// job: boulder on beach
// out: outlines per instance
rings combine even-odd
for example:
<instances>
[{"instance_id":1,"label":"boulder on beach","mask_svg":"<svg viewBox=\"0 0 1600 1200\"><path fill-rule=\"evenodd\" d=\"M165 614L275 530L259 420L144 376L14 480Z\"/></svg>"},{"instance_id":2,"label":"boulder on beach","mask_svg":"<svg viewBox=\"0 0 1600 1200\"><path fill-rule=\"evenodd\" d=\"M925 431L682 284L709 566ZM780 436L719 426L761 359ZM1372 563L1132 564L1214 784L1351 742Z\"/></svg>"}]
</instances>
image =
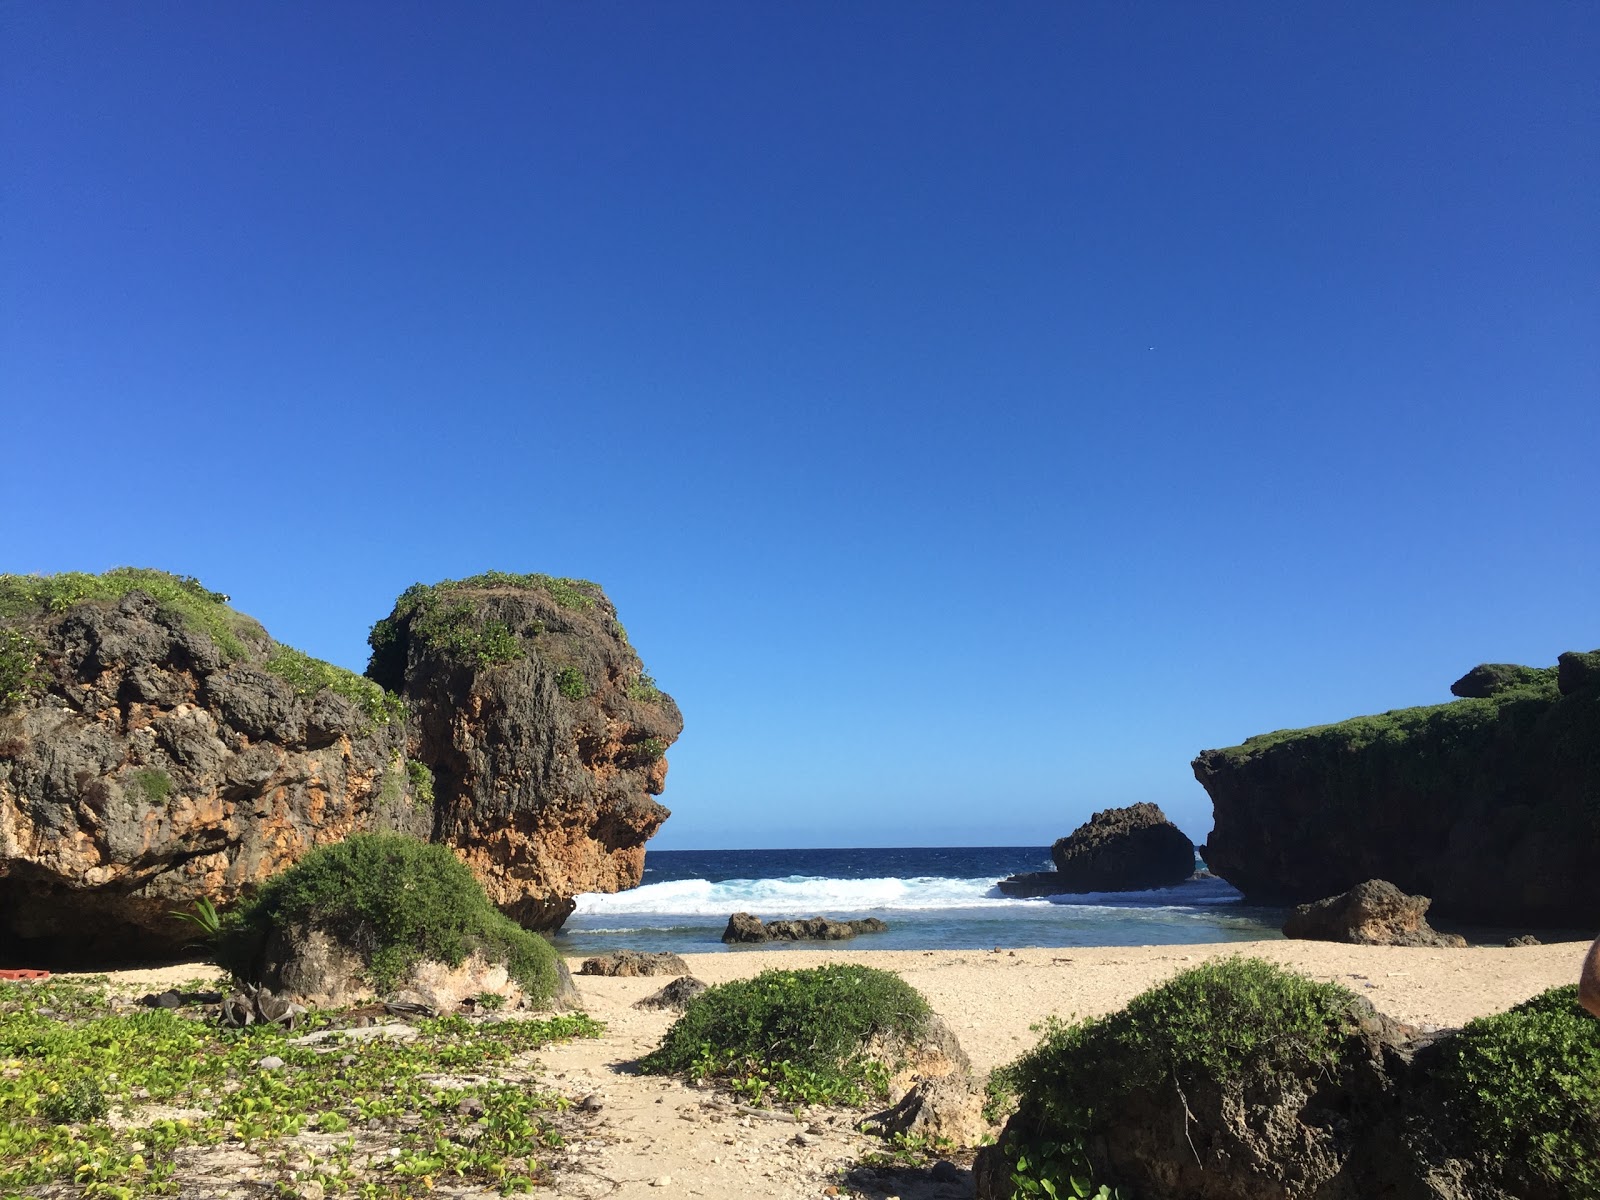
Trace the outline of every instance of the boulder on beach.
<instances>
[{"instance_id":1,"label":"boulder on beach","mask_svg":"<svg viewBox=\"0 0 1600 1200\"><path fill-rule=\"evenodd\" d=\"M633 1007L640 1009L671 1009L682 1011L696 997L707 990L708 985L695 977L685 975L674 979L659 990L635 1002Z\"/></svg>"},{"instance_id":2,"label":"boulder on beach","mask_svg":"<svg viewBox=\"0 0 1600 1200\"><path fill-rule=\"evenodd\" d=\"M682 957L672 952L643 952L631 950L621 950L583 960L578 974L590 976L633 977L663 975L689 976L690 968Z\"/></svg>"},{"instance_id":3,"label":"boulder on beach","mask_svg":"<svg viewBox=\"0 0 1600 1200\"><path fill-rule=\"evenodd\" d=\"M725 943L730 944L809 940L828 941L844 940L863 934L883 932L888 928L887 923L877 918L839 920L818 916L802 919L778 920L764 923L751 913L732 913L721 939Z\"/></svg>"},{"instance_id":4,"label":"boulder on beach","mask_svg":"<svg viewBox=\"0 0 1600 1200\"><path fill-rule=\"evenodd\" d=\"M1452 948L1468 944L1462 936L1435 931L1424 918L1431 902L1428 897L1408 895L1385 880L1369 880L1340 895L1295 907L1282 928L1286 937L1367 945L1386 945Z\"/></svg>"}]
</instances>

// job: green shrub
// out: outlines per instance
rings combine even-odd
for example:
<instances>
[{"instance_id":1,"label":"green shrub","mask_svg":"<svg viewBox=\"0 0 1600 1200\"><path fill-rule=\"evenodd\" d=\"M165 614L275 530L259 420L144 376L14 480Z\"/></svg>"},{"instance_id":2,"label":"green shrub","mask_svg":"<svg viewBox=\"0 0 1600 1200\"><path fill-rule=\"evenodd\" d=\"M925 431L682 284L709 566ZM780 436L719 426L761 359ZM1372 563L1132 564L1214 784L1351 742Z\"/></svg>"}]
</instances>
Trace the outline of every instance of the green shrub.
<instances>
[{"instance_id":1,"label":"green shrub","mask_svg":"<svg viewBox=\"0 0 1600 1200\"><path fill-rule=\"evenodd\" d=\"M668 745L663 739L656 737L647 737L637 744L635 751L640 760L646 762L655 762L664 757Z\"/></svg>"},{"instance_id":2,"label":"green shrub","mask_svg":"<svg viewBox=\"0 0 1600 1200\"><path fill-rule=\"evenodd\" d=\"M411 784L413 801L418 808L431 808L435 799L435 782L432 770L425 763L409 758L406 762L406 771Z\"/></svg>"},{"instance_id":3,"label":"green shrub","mask_svg":"<svg viewBox=\"0 0 1600 1200\"><path fill-rule=\"evenodd\" d=\"M629 698L637 702L648 703L656 703L660 701L662 696L655 679L647 672L641 671L639 678L628 686L627 691Z\"/></svg>"},{"instance_id":4,"label":"green shrub","mask_svg":"<svg viewBox=\"0 0 1600 1200\"><path fill-rule=\"evenodd\" d=\"M225 918L218 944L218 962L239 977L248 979L271 928L302 923L322 929L363 956L375 987L389 991L418 960L431 959L458 966L474 949L505 966L536 1005L552 996L557 980L555 951L545 940L515 924L494 908L469 869L446 847L394 834L366 833L314 850L276 877Z\"/></svg>"},{"instance_id":5,"label":"green shrub","mask_svg":"<svg viewBox=\"0 0 1600 1200\"><path fill-rule=\"evenodd\" d=\"M198 580L153 569L120 567L100 575L72 572L46 576L0 575L0 617L19 617L62 612L84 601L116 602L135 589L150 595L162 610L175 614L188 627L208 634L227 659L237 661L247 656L246 642L262 642L266 635L258 623L228 607L228 595L206 589Z\"/></svg>"},{"instance_id":6,"label":"green shrub","mask_svg":"<svg viewBox=\"0 0 1600 1200\"><path fill-rule=\"evenodd\" d=\"M264 664L264 669L289 683L298 696L310 696L325 688L356 704L376 724L385 725L404 720L406 713L404 702L369 679L284 645L275 646Z\"/></svg>"},{"instance_id":7,"label":"green shrub","mask_svg":"<svg viewBox=\"0 0 1600 1200\"><path fill-rule=\"evenodd\" d=\"M129 778L132 788L152 806L164 804L169 798L174 787L171 777L163 770L152 768L143 768L133 772Z\"/></svg>"},{"instance_id":8,"label":"green shrub","mask_svg":"<svg viewBox=\"0 0 1600 1200\"><path fill-rule=\"evenodd\" d=\"M1265 1078L1284 1070L1332 1065L1354 1020L1355 996L1343 987L1311 980L1259 959L1233 958L1204 963L1136 997L1120 1012L1078 1022L1049 1021L1039 1046L995 1073L992 1092L1014 1092L1018 1106L1005 1152L1024 1181L1047 1179L1065 1196L1072 1195L1073 1176L1088 1173L1080 1149L1097 1112L1109 1099L1174 1079L1183 1087L1202 1079ZM1019 1194L1030 1194L1018 1181Z\"/></svg>"},{"instance_id":9,"label":"green shrub","mask_svg":"<svg viewBox=\"0 0 1600 1200\"><path fill-rule=\"evenodd\" d=\"M0 713L19 703L38 686L37 662L38 654L36 645L32 639L19 631L10 629L0 629Z\"/></svg>"},{"instance_id":10,"label":"green shrub","mask_svg":"<svg viewBox=\"0 0 1600 1200\"><path fill-rule=\"evenodd\" d=\"M1576 984L1549 990L1506 1012L1475 1019L1442 1047L1444 1056L1437 1076L1449 1101L1477 1145L1504 1164L1525 1169L1539 1180L1566 1186L1570 1195L1600 1196L1600 1023L1578 1006Z\"/></svg>"},{"instance_id":11,"label":"green shrub","mask_svg":"<svg viewBox=\"0 0 1600 1200\"><path fill-rule=\"evenodd\" d=\"M70 1079L43 1095L40 1106L41 1117L53 1124L69 1124L86 1123L102 1119L108 1112L107 1100L99 1083L91 1078L79 1076Z\"/></svg>"},{"instance_id":12,"label":"green shrub","mask_svg":"<svg viewBox=\"0 0 1600 1200\"><path fill-rule=\"evenodd\" d=\"M564 666L556 672L556 686L561 695L570 700L578 700L588 694L588 685L581 670L572 666Z\"/></svg>"},{"instance_id":13,"label":"green shrub","mask_svg":"<svg viewBox=\"0 0 1600 1200\"><path fill-rule=\"evenodd\" d=\"M658 1048L639 1062L642 1072L653 1074L684 1073L694 1078L721 1077L739 1092L759 1101L769 1092L784 1101L858 1104L886 1089L890 1065L868 1057L868 1046L877 1038L910 1042L923 1031L931 1013L925 1000L903 980L889 972L852 965L836 965L806 970L767 970L754 978L712 987L694 999L666 1034Z\"/></svg>"}]
</instances>

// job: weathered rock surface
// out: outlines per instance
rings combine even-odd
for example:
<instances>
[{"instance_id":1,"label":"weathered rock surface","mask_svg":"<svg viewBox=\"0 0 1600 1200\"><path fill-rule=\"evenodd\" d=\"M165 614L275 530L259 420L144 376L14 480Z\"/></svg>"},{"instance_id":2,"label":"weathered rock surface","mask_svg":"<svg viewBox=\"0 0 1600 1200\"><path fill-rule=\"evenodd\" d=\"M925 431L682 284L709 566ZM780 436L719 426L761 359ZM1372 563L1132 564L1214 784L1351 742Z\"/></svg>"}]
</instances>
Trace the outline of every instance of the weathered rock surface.
<instances>
[{"instance_id":1,"label":"weathered rock surface","mask_svg":"<svg viewBox=\"0 0 1600 1200\"><path fill-rule=\"evenodd\" d=\"M693 976L681 976L650 995L636 1002L633 1007L643 1009L672 1009L681 1011L696 997L707 989L708 985Z\"/></svg>"},{"instance_id":2,"label":"weathered rock surface","mask_svg":"<svg viewBox=\"0 0 1600 1200\"><path fill-rule=\"evenodd\" d=\"M314 847L360 830L397 830L427 836L433 814L417 804L405 767L404 727L383 709L380 691L349 675L349 696L305 686L282 674L285 652L251 619L199 598L232 635L222 640L136 587L114 601L84 601L56 611L31 607L7 592L0 630L26 645L26 686L0 718L0 956L58 963L89 956L108 961L181 950L198 932L170 915L203 895L223 905Z\"/></svg>"},{"instance_id":3,"label":"weathered rock surface","mask_svg":"<svg viewBox=\"0 0 1600 1200\"><path fill-rule=\"evenodd\" d=\"M983 1116L985 1097L983 1085L969 1075L957 1073L918 1082L894 1105L870 1118L868 1123L884 1136L904 1135L926 1139L930 1144L938 1140L947 1141L957 1147L977 1147L993 1130Z\"/></svg>"},{"instance_id":4,"label":"weathered rock surface","mask_svg":"<svg viewBox=\"0 0 1600 1200\"><path fill-rule=\"evenodd\" d=\"M1397 711L1316 728L1261 735L1232 748L1202 752L1193 771L1212 799L1216 822L1204 853L1209 867L1256 903L1297 904L1339 894L1367 879L1387 879L1405 892L1433 897L1432 913L1442 918L1498 926L1600 927L1600 803L1600 671L1589 672L1600 655L1566 654L1556 683L1541 671L1534 682L1442 705Z\"/></svg>"},{"instance_id":5,"label":"weathered rock surface","mask_svg":"<svg viewBox=\"0 0 1600 1200\"><path fill-rule=\"evenodd\" d=\"M281 647L254 621L193 581L152 571L121 570L104 576L0 577L0 957L39 963L118 960L178 953L198 932L171 916L203 896L222 907L314 848L360 831L392 830L453 845L507 915L537 930L558 927L579 891L610 891L638 884L646 841L668 814L653 798L665 783L665 751L683 726L676 705L646 677L607 600L595 585L538 576L494 576L410 591L376 629L369 680Z\"/></svg>"},{"instance_id":6,"label":"weathered rock surface","mask_svg":"<svg viewBox=\"0 0 1600 1200\"><path fill-rule=\"evenodd\" d=\"M809 940L832 941L849 939L858 935L882 932L888 929L887 923L877 918L839 920L818 916L809 918L764 922L750 913L735 913L730 918L721 940L727 944Z\"/></svg>"},{"instance_id":7,"label":"weathered rock surface","mask_svg":"<svg viewBox=\"0 0 1600 1200\"><path fill-rule=\"evenodd\" d=\"M630 977L665 975L688 976L691 970L681 956L668 952L645 952L622 950L586 959L580 966L579 974L593 976Z\"/></svg>"},{"instance_id":8,"label":"weathered rock surface","mask_svg":"<svg viewBox=\"0 0 1600 1200\"><path fill-rule=\"evenodd\" d=\"M1195 869L1194 844L1153 803L1138 803L1130 806L1099 811L1070 835L1054 842L1051 853L1057 869L1053 872L1033 872L1011 876L997 885L1005 895L1021 896L1149 889L1176 885L1191 876Z\"/></svg>"},{"instance_id":9,"label":"weathered rock surface","mask_svg":"<svg viewBox=\"0 0 1600 1200\"><path fill-rule=\"evenodd\" d=\"M457 848L499 908L530 929L553 930L565 922L580 891L618 891L639 884L646 842L670 813L652 798L665 787L665 752L683 728L677 705L650 682L602 590L582 581L494 574L407 591L389 617L374 626L369 676L407 701L412 754L432 768L436 838Z\"/></svg>"},{"instance_id":10,"label":"weathered rock surface","mask_svg":"<svg viewBox=\"0 0 1600 1200\"><path fill-rule=\"evenodd\" d=\"M1385 880L1369 880L1338 896L1295 907L1282 928L1286 937L1356 944L1425 947L1462 947L1467 944L1462 936L1434 931L1425 918L1431 901L1427 897L1407 895Z\"/></svg>"}]
</instances>

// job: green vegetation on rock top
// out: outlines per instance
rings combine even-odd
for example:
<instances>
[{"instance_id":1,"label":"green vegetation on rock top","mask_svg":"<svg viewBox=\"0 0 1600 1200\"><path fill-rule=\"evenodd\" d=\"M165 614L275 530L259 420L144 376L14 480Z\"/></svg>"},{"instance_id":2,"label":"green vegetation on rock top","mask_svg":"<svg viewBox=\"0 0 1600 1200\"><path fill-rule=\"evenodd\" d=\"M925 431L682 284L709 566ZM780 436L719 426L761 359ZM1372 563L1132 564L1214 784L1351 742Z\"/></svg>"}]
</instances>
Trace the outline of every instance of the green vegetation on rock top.
<instances>
[{"instance_id":1,"label":"green vegetation on rock top","mask_svg":"<svg viewBox=\"0 0 1600 1200\"><path fill-rule=\"evenodd\" d=\"M377 724L385 725L404 720L406 709L403 701L368 678L281 644L276 644L264 664L264 669L289 683L297 695L310 696L325 688L356 704Z\"/></svg>"},{"instance_id":2,"label":"green vegetation on rock top","mask_svg":"<svg viewBox=\"0 0 1600 1200\"><path fill-rule=\"evenodd\" d=\"M178 615L186 625L210 636L226 658L237 661L247 656L246 642L263 642L267 636L259 623L227 606L228 596L205 588L196 578L145 568L121 567L96 575L77 571L45 576L0 574L0 620L38 614L59 613L85 601L116 602L136 589L149 595L163 609Z\"/></svg>"},{"instance_id":3,"label":"green vegetation on rock top","mask_svg":"<svg viewBox=\"0 0 1600 1200\"><path fill-rule=\"evenodd\" d=\"M865 1057L872 1042L880 1038L910 1043L925 1028L931 1011L920 994L893 973L861 966L835 965L807 970L767 970L754 978L712 987L694 999L666 1034L658 1048L639 1062L642 1071L652 1074L686 1073L693 1078L722 1077L738 1092L758 1101L768 1093L788 1102L858 1104L883 1088L889 1066Z\"/></svg>"},{"instance_id":4,"label":"green vegetation on rock top","mask_svg":"<svg viewBox=\"0 0 1600 1200\"><path fill-rule=\"evenodd\" d=\"M1550 990L1504 1013L1475 1019L1447 1043L1440 1075L1448 1097L1476 1143L1509 1167L1524 1167L1544 1182L1564 1185L1572 1196L1600 1196L1600 1022L1578 1007L1576 984Z\"/></svg>"},{"instance_id":5,"label":"green vegetation on rock top","mask_svg":"<svg viewBox=\"0 0 1600 1200\"><path fill-rule=\"evenodd\" d=\"M1327 725L1276 731L1248 738L1244 743L1215 752L1234 762L1247 761L1285 744L1311 742L1338 752L1354 752L1376 746L1398 748L1417 738L1427 739L1430 745L1446 750L1491 735L1507 710L1517 706L1531 713L1541 712L1560 699L1553 676L1541 674L1531 682L1507 687L1490 697L1461 699L1437 705L1415 707L1358 717Z\"/></svg>"},{"instance_id":6,"label":"green vegetation on rock top","mask_svg":"<svg viewBox=\"0 0 1600 1200\"><path fill-rule=\"evenodd\" d=\"M545 940L519 926L495 909L470 871L446 846L418 841L399 834L364 833L312 851L267 883L226 918L218 942L218 962L239 977L247 980L271 929L303 924L322 929L363 956L375 987L389 991L416 962L427 959L458 966L475 949L491 961L503 962L534 1005L546 1003L558 984L555 951Z\"/></svg>"}]
</instances>

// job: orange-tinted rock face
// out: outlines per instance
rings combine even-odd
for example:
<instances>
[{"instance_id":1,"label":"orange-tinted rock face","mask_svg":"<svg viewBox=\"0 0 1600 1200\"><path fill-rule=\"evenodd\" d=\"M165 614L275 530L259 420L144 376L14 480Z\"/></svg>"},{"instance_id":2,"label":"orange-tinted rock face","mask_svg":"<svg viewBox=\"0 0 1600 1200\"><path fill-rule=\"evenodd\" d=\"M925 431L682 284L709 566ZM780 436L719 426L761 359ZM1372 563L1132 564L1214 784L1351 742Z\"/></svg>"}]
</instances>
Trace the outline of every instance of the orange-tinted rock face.
<instances>
[{"instance_id":1,"label":"orange-tinted rock face","mask_svg":"<svg viewBox=\"0 0 1600 1200\"><path fill-rule=\"evenodd\" d=\"M327 690L307 695L261 667L275 648L264 633L243 640L244 653L230 660L205 636L137 590L115 603L86 603L19 622L38 651L33 689L0 717L0 954L40 961L105 960L178 951L197 931L170 915L202 896L224 905L314 847L361 829L403 829L426 837L432 816L413 804L405 777L403 722L377 723L356 704Z\"/></svg>"},{"instance_id":2,"label":"orange-tinted rock face","mask_svg":"<svg viewBox=\"0 0 1600 1200\"><path fill-rule=\"evenodd\" d=\"M409 706L411 755L433 768L437 839L455 846L501 909L533 929L555 929L566 918L579 891L617 891L639 884L646 842L669 814L653 797L665 786L665 750L683 729L676 703L649 682L606 597L592 585L499 576L410 592L375 632L371 676L402 694Z\"/></svg>"}]
</instances>

